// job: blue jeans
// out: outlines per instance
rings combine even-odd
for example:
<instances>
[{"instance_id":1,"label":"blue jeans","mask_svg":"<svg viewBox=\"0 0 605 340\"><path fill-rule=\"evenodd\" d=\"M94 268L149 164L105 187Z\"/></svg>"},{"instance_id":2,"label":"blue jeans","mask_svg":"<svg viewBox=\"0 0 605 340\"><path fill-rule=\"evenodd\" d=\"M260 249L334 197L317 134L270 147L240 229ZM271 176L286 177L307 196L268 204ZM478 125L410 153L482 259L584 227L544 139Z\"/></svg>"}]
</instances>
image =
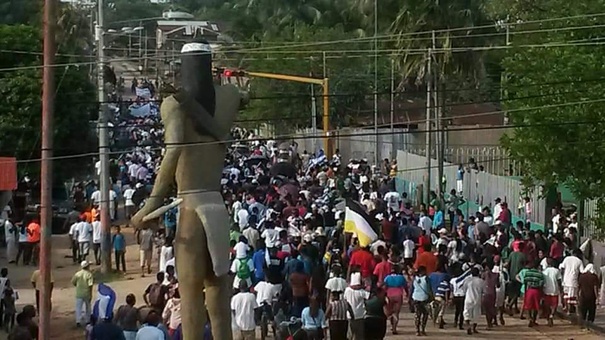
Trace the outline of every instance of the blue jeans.
<instances>
[{"instance_id":1,"label":"blue jeans","mask_svg":"<svg viewBox=\"0 0 605 340\"><path fill-rule=\"evenodd\" d=\"M125 340L136 340L137 331L123 331L123 333Z\"/></svg>"}]
</instances>

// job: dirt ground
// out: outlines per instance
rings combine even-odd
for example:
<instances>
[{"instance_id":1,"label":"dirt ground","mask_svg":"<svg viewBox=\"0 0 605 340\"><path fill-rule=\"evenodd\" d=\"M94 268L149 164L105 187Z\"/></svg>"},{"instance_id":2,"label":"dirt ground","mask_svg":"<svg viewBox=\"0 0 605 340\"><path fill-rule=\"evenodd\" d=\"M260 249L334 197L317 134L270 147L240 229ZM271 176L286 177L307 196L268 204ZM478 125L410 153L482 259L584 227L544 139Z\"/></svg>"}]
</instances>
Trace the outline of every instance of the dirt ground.
<instances>
[{"instance_id":1,"label":"dirt ground","mask_svg":"<svg viewBox=\"0 0 605 340\"><path fill-rule=\"evenodd\" d=\"M79 270L79 265L73 264L69 247L69 237L65 235L52 235L52 271L54 279L54 288L52 296L51 339L69 340L74 339L83 339L84 330L75 328L75 291L70 282L73 274ZM147 285L155 281L155 272L142 278L140 274L138 248L134 239L133 230L129 228L123 228L122 231L127 240L126 265L127 271L126 275L116 275L109 278L107 282L116 292L118 296L117 306L123 304L126 294L133 293L137 298L137 305L144 305L142 296ZM32 274L36 267L11 264L7 265L5 249L0 249L0 262L9 269L9 277L13 285L20 295L16 305L19 311L23 305L30 304L35 305L35 296L30 280ZM157 255L154 254L155 271L158 267ZM6 339L6 333L0 331L0 340ZM100 267L92 265L92 271L99 271ZM91 253L88 260L94 262L94 257Z\"/></svg>"}]
</instances>

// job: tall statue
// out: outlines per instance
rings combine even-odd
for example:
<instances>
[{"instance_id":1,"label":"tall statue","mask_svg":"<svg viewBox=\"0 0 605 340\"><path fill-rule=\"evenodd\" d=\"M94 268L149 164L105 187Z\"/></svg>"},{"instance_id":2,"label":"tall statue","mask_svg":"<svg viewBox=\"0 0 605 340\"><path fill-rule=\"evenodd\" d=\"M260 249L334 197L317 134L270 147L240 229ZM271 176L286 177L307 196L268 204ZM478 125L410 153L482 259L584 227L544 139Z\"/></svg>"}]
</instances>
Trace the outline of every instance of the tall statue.
<instances>
[{"instance_id":1,"label":"tall statue","mask_svg":"<svg viewBox=\"0 0 605 340\"><path fill-rule=\"evenodd\" d=\"M230 303L231 291L228 273L229 267L229 217L222 197L220 184L226 147L226 141L240 104L239 90L233 85L214 86L212 72L212 57L210 47L206 42L185 44L181 51L181 90L163 100L160 110L165 130L165 140L166 150L150 197L144 206L132 219L132 224L138 228L148 228L145 217L163 205L164 199L169 194L175 181L179 200L181 200L178 224L175 241L176 269L179 276L179 290L182 297L181 305L183 340L203 339L206 320L205 306L211 321L214 339L232 340Z\"/></svg>"}]
</instances>

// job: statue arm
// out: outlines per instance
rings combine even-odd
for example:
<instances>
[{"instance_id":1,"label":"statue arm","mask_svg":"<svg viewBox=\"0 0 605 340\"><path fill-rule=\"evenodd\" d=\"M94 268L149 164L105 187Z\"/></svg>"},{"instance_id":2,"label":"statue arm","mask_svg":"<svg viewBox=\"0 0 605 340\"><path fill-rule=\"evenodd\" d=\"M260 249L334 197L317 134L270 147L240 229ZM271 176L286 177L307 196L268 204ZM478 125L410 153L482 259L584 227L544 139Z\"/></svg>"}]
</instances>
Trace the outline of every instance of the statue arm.
<instances>
[{"instance_id":1,"label":"statue arm","mask_svg":"<svg viewBox=\"0 0 605 340\"><path fill-rule=\"evenodd\" d=\"M169 109L169 116L164 120L165 128L165 138L166 150L158 171L151 195L139 212L133 218L133 224L137 225L147 215L162 206L165 198L170 194L171 186L174 182L178 160L182 149L181 148L184 141L183 125L185 117L178 108L168 108L163 105L162 109Z\"/></svg>"}]
</instances>

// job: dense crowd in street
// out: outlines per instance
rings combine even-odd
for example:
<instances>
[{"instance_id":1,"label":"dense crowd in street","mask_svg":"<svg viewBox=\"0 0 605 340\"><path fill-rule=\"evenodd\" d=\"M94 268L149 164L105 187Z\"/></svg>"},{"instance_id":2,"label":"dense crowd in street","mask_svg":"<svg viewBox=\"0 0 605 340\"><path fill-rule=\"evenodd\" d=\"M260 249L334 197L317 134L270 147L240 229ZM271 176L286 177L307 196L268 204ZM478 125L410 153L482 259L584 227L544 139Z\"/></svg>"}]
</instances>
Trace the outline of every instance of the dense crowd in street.
<instances>
[{"instance_id":1,"label":"dense crowd in street","mask_svg":"<svg viewBox=\"0 0 605 340\"><path fill-rule=\"evenodd\" d=\"M469 336L478 332L478 325L483 324L489 329L505 324L505 315L527 319L529 328L535 326L541 318L552 327L557 308L578 316L583 326L594 321L597 302L605 299L604 269L593 266L590 246L579 246L576 215L558 207L548 229L533 231L531 217L515 223L507 202L495 197L494 204L466 217L460 208L465 200L455 188L447 195L432 193L428 203L415 205L404 192L397 192L395 185L398 164L387 159L378 167L371 167L366 160L343 161L338 152L330 160L321 150L317 153L299 152L296 143L258 142L252 133L237 128L231 134L244 142L229 148L223 173L222 192L230 217L230 253L233 290L231 301L233 335L237 339L256 339L259 327L263 338L269 334L279 339L383 339L387 333L397 334L400 313L415 313L416 336L426 335L429 318L437 328L454 327ZM76 205L69 227L73 261L82 267L71 280L76 290L75 323L86 330L88 339L181 339L180 298L173 246L178 224L178 207L170 208L159 221L163 228L156 232L146 229L137 231L141 276L152 275L157 279L144 292L144 307L138 307L135 295L119 296L107 285L98 285L94 303L94 286L89 259L99 264L101 235L98 214L100 190L77 185L73 194ZM124 216L130 217L143 205L151 187L161 158L159 144L136 147L114 162L111 217L117 219L119 202L123 200ZM17 315L8 270L0 271L0 289L3 293L4 324L17 320L12 335L33 332L35 307L29 306ZM116 270L127 272L124 256L126 243L119 227L115 227L111 238ZM6 217L6 235L21 235L24 229L27 240L40 233L35 219L19 231ZM23 250L26 258L34 258L35 241ZM39 288L39 274L37 270L30 281ZM453 320L445 313L449 306L454 306ZM208 323L205 338L213 338ZM15 248L9 248L9 255L14 256Z\"/></svg>"}]
</instances>

